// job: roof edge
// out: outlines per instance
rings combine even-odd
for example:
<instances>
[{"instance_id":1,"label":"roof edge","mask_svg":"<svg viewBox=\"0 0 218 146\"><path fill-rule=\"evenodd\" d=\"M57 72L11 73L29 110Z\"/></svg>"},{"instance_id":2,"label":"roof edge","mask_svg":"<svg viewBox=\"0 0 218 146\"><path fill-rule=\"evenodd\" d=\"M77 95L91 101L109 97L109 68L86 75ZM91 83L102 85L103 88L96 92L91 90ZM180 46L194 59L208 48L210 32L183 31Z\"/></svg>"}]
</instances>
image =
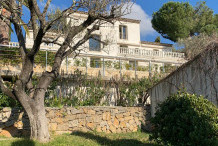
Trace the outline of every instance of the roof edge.
<instances>
[{"instance_id":1,"label":"roof edge","mask_svg":"<svg viewBox=\"0 0 218 146\"><path fill-rule=\"evenodd\" d=\"M124 17L120 18L116 18L115 20L120 21L129 22L133 23L137 23L140 24L141 20L132 19L128 18L122 18ZM88 12L80 11L75 11L77 12L73 12L76 13L81 14L88 15Z\"/></svg>"},{"instance_id":2,"label":"roof edge","mask_svg":"<svg viewBox=\"0 0 218 146\"><path fill-rule=\"evenodd\" d=\"M155 42L141 41L141 44L145 44L154 45L161 46L172 47L173 45L174 44L161 43Z\"/></svg>"}]
</instances>

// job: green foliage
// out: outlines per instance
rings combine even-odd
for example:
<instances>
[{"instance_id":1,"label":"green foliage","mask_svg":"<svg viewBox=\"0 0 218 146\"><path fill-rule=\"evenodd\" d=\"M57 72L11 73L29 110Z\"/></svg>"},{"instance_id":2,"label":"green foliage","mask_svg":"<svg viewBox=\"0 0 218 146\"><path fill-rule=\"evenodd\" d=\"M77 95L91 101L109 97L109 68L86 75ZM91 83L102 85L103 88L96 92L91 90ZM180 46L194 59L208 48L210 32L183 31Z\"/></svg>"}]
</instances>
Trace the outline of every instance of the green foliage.
<instances>
[{"instance_id":1,"label":"green foliage","mask_svg":"<svg viewBox=\"0 0 218 146\"><path fill-rule=\"evenodd\" d=\"M119 61L115 61L114 63L113 61L113 65L115 69L120 69L121 68L122 70L122 65Z\"/></svg>"},{"instance_id":2,"label":"green foliage","mask_svg":"<svg viewBox=\"0 0 218 146\"><path fill-rule=\"evenodd\" d=\"M19 101L18 103L16 100L15 100L11 98L10 98L4 94L3 94L1 90L0 91L0 108L5 107L20 107Z\"/></svg>"},{"instance_id":3,"label":"green foliage","mask_svg":"<svg viewBox=\"0 0 218 146\"><path fill-rule=\"evenodd\" d=\"M218 113L218 109L210 102L208 100L193 94L193 95L183 92L178 92L178 93L167 98L164 102L159 105L156 113L154 118L150 121L153 123L154 129L152 133L151 139L153 139L159 143L163 143L164 145L187 146L194 146L194 145L198 146L215 145L216 140L218 135L217 130L218 132L218 116L217 118Z\"/></svg>"},{"instance_id":4,"label":"green foliage","mask_svg":"<svg viewBox=\"0 0 218 146\"><path fill-rule=\"evenodd\" d=\"M213 20L214 21L213 24L216 25L217 29L218 27L218 14L215 14Z\"/></svg>"},{"instance_id":5,"label":"green foliage","mask_svg":"<svg viewBox=\"0 0 218 146\"><path fill-rule=\"evenodd\" d=\"M84 145L91 146L100 146L104 145L107 146L114 146L112 145L121 146L140 146L138 145L159 146L153 142L148 141L149 134L144 132L126 133L119 133L121 134L115 133L109 133L111 134L105 133L100 133L93 131L95 132L74 132L70 134L65 134L59 135L51 134L51 140L47 143L40 143L37 141L24 138L9 138L1 137L0 145L3 146L86 146Z\"/></svg>"},{"instance_id":6,"label":"green foliage","mask_svg":"<svg viewBox=\"0 0 218 146\"><path fill-rule=\"evenodd\" d=\"M22 61L20 54L19 49L15 48L1 47L0 54L1 54L0 57L0 63L4 64L19 65ZM39 51L36 56L34 62L36 62L34 63L38 65L45 66L46 64L46 51ZM47 66L48 65L52 66L54 62L55 53L53 52L48 51L47 54Z\"/></svg>"},{"instance_id":7,"label":"green foliage","mask_svg":"<svg viewBox=\"0 0 218 146\"><path fill-rule=\"evenodd\" d=\"M160 43L161 41L160 36L158 36L155 40L155 42Z\"/></svg>"},{"instance_id":8,"label":"green foliage","mask_svg":"<svg viewBox=\"0 0 218 146\"><path fill-rule=\"evenodd\" d=\"M87 61L87 59L86 58L82 58L81 65L81 67L86 67Z\"/></svg>"},{"instance_id":9,"label":"green foliage","mask_svg":"<svg viewBox=\"0 0 218 146\"><path fill-rule=\"evenodd\" d=\"M171 40L175 42L176 40L177 42L178 38L185 38L189 36L193 27L193 14L194 10L192 6L188 3L172 2L168 2L161 7L160 10L154 13L153 14L152 25L154 29L160 33L163 37Z\"/></svg>"},{"instance_id":10,"label":"green foliage","mask_svg":"<svg viewBox=\"0 0 218 146\"><path fill-rule=\"evenodd\" d=\"M18 65L20 63L21 63L22 60L18 49L16 48L1 47L0 52L0 63L1 63L5 65L5 64Z\"/></svg>"},{"instance_id":11,"label":"green foliage","mask_svg":"<svg viewBox=\"0 0 218 146\"><path fill-rule=\"evenodd\" d=\"M46 51L39 51L36 56L34 62L36 62L34 63L38 65L45 66L46 64ZM51 66L53 65L55 56L55 52L53 52L47 51L47 65Z\"/></svg>"},{"instance_id":12,"label":"green foliage","mask_svg":"<svg viewBox=\"0 0 218 146\"><path fill-rule=\"evenodd\" d=\"M79 59L75 59L74 62L74 66L80 66L80 60Z\"/></svg>"},{"instance_id":13,"label":"green foliage","mask_svg":"<svg viewBox=\"0 0 218 146\"><path fill-rule=\"evenodd\" d=\"M129 63L125 63L125 66L126 70L130 70L131 69L131 65Z\"/></svg>"},{"instance_id":14,"label":"green foliage","mask_svg":"<svg viewBox=\"0 0 218 146\"><path fill-rule=\"evenodd\" d=\"M175 42L179 40L177 39L188 38L189 36L193 36L203 32L206 33L210 34L215 31L216 31L217 27L213 24L214 22L213 11L209 8L207 7L205 2L198 3L197 7L192 7L189 3L177 2L169 2L165 4L158 11L154 13L153 14L152 25L154 29L160 33L163 37L171 40Z\"/></svg>"},{"instance_id":15,"label":"green foliage","mask_svg":"<svg viewBox=\"0 0 218 146\"><path fill-rule=\"evenodd\" d=\"M123 78L118 80L112 79L110 81L106 81L99 77L97 78L89 78L88 80L86 75L82 75L80 71L76 71L73 76L74 77L67 79L69 80L63 79L59 79L52 84L47 91L46 98L45 102L46 106L56 107L71 106L96 106L109 105L110 98L111 94L115 94L115 106L136 106L138 98L142 98L146 94L146 90L158 82L161 76L156 75L151 78L135 79L129 79ZM115 89L116 91L115 93L111 93L111 89ZM58 85L59 91L56 91ZM77 83L75 84L72 87L72 83Z\"/></svg>"},{"instance_id":16,"label":"green foliage","mask_svg":"<svg viewBox=\"0 0 218 146\"><path fill-rule=\"evenodd\" d=\"M113 63L112 65L112 63L114 62L110 61L105 61L105 64L106 68L112 68Z\"/></svg>"},{"instance_id":17,"label":"green foliage","mask_svg":"<svg viewBox=\"0 0 218 146\"><path fill-rule=\"evenodd\" d=\"M147 89L151 88L153 85L160 81L160 76L157 74L150 78L134 79L128 79L128 81L126 81L123 79L120 80L116 82L115 83L116 86L115 87L118 93L117 106L132 106L136 105L137 99L142 99L143 97L146 93Z\"/></svg>"},{"instance_id":18,"label":"green foliage","mask_svg":"<svg viewBox=\"0 0 218 146\"><path fill-rule=\"evenodd\" d=\"M137 71L148 71L148 68L150 67L138 66L137 69Z\"/></svg>"},{"instance_id":19,"label":"green foliage","mask_svg":"<svg viewBox=\"0 0 218 146\"><path fill-rule=\"evenodd\" d=\"M21 107L20 103L16 100L13 99L9 97L3 93L2 92L0 88L0 108L5 107ZM10 88L11 88L11 84L7 83L9 84L5 84Z\"/></svg>"}]
</instances>

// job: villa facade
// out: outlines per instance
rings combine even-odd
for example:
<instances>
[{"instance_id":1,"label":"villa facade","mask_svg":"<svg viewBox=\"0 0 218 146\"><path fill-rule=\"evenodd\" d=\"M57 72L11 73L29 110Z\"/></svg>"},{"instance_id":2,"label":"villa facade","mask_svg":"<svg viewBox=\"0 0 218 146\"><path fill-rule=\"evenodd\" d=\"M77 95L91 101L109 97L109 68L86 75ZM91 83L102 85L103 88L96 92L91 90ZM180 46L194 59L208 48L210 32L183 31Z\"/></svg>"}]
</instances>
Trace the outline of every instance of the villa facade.
<instances>
[{"instance_id":1,"label":"villa facade","mask_svg":"<svg viewBox=\"0 0 218 146\"><path fill-rule=\"evenodd\" d=\"M65 73L72 73L76 70L80 70L82 73L87 74L91 76L96 76L101 75L110 78L114 76L120 76L125 75L131 77L136 77L140 78L149 76L149 72L156 72L164 71L164 66L179 66L187 61L184 58L184 54L182 53L173 52L171 44L156 43L152 42L141 41L140 34L140 21L131 19L123 18L119 18L112 24L107 22L99 26L99 30L93 31L93 38L91 38L84 44L78 48L79 52L76 52L70 56L63 62L61 70ZM72 23L72 25L78 25L85 21L88 15L84 12L78 12L71 15L67 20L67 21ZM58 50L59 46L55 44L47 44L43 43L41 46L41 51L54 52ZM31 48L34 42L33 35L33 31L29 30L29 35L26 35L26 47ZM72 44L72 45L82 38L86 34L83 32L79 34ZM36 67L35 72L42 72L45 68ZM48 33L47 36L53 38L57 35L54 33ZM10 43L9 46L20 46L16 43ZM46 70L48 70L52 67L47 66L47 60L46 63ZM58 41L60 42L64 39L60 37ZM107 42L107 45L102 45L104 44L100 42ZM76 57L74 56L79 55Z\"/></svg>"}]
</instances>

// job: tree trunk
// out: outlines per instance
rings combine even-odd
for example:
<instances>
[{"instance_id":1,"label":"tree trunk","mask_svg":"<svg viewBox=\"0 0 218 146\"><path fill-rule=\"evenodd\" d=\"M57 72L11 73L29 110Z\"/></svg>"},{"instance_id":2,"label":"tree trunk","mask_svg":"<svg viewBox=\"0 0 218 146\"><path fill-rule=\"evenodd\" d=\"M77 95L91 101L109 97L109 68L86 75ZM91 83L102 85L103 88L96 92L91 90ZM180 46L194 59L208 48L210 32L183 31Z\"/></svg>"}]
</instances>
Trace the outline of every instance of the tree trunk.
<instances>
[{"instance_id":1,"label":"tree trunk","mask_svg":"<svg viewBox=\"0 0 218 146\"><path fill-rule=\"evenodd\" d=\"M44 143L49 141L50 137L48 127L47 117L46 119L44 104L43 106L39 106L33 107L32 111L33 112L28 114L28 111L27 114L29 118L30 124L31 135L30 136L31 139L37 140Z\"/></svg>"},{"instance_id":2,"label":"tree trunk","mask_svg":"<svg viewBox=\"0 0 218 146\"><path fill-rule=\"evenodd\" d=\"M15 92L17 96L16 96L22 105L26 112L28 116L30 124L30 138L38 141L44 143L49 141L50 137L48 128L48 124L45 112L44 101L44 96L45 91L41 90L41 92L39 91L33 98L25 97L26 94L22 94L22 91L20 90L17 92Z\"/></svg>"}]
</instances>

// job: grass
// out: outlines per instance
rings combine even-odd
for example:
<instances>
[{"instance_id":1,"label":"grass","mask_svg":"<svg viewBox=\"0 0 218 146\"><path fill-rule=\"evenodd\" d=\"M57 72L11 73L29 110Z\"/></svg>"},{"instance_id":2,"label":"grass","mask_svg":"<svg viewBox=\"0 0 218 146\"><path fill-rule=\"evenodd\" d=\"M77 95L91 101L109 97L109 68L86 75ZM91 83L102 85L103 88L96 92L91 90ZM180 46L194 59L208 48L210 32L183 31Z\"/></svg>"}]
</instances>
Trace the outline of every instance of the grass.
<instances>
[{"instance_id":1,"label":"grass","mask_svg":"<svg viewBox=\"0 0 218 146\"><path fill-rule=\"evenodd\" d=\"M147 146L158 146L153 143L154 142L149 142L148 137L149 139L149 135L147 133L139 132L135 133L117 134L94 133L93 133L75 132L71 134L66 134L58 136L52 136L52 138L50 142L45 144L42 144L38 142L31 140L23 138L15 138L9 139L5 138L4 140L0 140L0 146L96 146L101 145L110 146L108 145L115 146L138 146L142 145Z\"/></svg>"}]
</instances>

